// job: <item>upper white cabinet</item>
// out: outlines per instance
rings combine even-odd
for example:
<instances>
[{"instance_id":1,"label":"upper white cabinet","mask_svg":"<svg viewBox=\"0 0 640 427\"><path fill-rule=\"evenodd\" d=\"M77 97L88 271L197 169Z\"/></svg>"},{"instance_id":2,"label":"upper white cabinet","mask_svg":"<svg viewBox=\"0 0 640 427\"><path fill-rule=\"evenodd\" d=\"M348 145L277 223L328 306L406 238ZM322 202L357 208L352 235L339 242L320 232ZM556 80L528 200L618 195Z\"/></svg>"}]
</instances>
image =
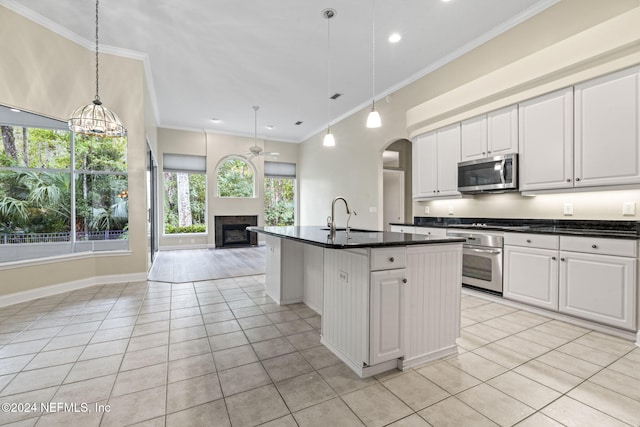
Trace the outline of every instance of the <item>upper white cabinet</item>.
<instances>
[{"instance_id":1,"label":"upper white cabinet","mask_svg":"<svg viewBox=\"0 0 640 427\"><path fill-rule=\"evenodd\" d=\"M640 183L640 66L583 83L575 87L575 173L576 187L629 184Z\"/></svg>"},{"instance_id":2,"label":"upper white cabinet","mask_svg":"<svg viewBox=\"0 0 640 427\"><path fill-rule=\"evenodd\" d=\"M413 198L432 198L446 196L453 196L461 194L457 191L457 164L460 160L460 124L458 123L417 137L413 144Z\"/></svg>"},{"instance_id":3,"label":"upper white cabinet","mask_svg":"<svg viewBox=\"0 0 640 427\"><path fill-rule=\"evenodd\" d=\"M573 88L568 88L530 100L519 105L519 175L521 191L569 188L573 188Z\"/></svg>"},{"instance_id":4,"label":"upper white cabinet","mask_svg":"<svg viewBox=\"0 0 640 427\"><path fill-rule=\"evenodd\" d=\"M461 124L461 161L473 160L505 154L518 152L518 107L514 105L463 121Z\"/></svg>"}]
</instances>

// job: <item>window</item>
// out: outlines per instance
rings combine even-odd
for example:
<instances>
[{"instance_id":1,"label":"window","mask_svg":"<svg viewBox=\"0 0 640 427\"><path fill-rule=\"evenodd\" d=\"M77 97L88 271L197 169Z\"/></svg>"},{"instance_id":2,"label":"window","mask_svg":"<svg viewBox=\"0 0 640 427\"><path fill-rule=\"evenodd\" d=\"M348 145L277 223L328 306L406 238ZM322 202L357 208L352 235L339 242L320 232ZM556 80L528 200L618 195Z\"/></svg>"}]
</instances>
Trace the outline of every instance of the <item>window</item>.
<instances>
[{"instance_id":1,"label":"window","mask_svg":"<svg viewBox=\"0 0 640 427\"><path fill-rule=\"evenodd\" d=\"M229 156L221 161L218 166L216 175L217 179L217 191L218 197L223 197L246 198L255 197L255 171L252 164L241 157L233 156Z\"/></svg>"},{"instance_id":2,"label":"window","mask_svg":"<svg viewBox=\"0 0 640 427\"><path fill-rule=\"evenodd\" d=\"M76 252L121 249L127 249L128 208L127 145L127 139L103 139L71 134L64 123L22 112L15 113L0 105L0 127L2 134L0 149L0 263Z\"/></svg>"},{"instance_id":3,"label":"window","mask_svg":"<svg viewBox=\"0 0 640 427\"><path fill-rule=\"evenodd\" d=\"M206 233L206 159L201 156L195 156L172 154L163 154L164 208L164 234L199 233Z\"/></svg>"},{"instance_id":4,"label":"window","mask_svg":"<svg viewBox=\"0 0 640 427\"><path fill-rule=\"evenodd\" d=\"M271 162L265 161L265 176L264 183L265 187L264 196L264 205L265 209L264 216L266 226L286 226L295 224L295 187L296 165L291 163L275 162Z\"/></svg>"}]
</instances>

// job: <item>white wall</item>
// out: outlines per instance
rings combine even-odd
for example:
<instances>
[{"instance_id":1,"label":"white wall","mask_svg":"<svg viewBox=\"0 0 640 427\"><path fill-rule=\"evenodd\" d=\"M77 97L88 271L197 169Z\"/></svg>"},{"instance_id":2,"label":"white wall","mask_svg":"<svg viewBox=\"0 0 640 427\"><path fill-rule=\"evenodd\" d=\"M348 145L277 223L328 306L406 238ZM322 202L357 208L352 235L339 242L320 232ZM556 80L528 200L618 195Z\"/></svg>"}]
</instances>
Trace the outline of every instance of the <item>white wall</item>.
<instances>
[{"instance_id":1,"label":"white wall","mask_svg":"<svg viewBox=\"0 0 640 427\"><path fill-rule=\"evenodd\" d=\"M364 213L352 220L353 226L382 229L382 172L381 153L389 143L402 138L409 138L406 119L410 119L412 134L454 122L497 106L496 101L509 102L514 92L529 90L532 95L539 89L536 85L549 84L549 81L536 82L535 77L557 67L556 62L566 56L580 61L558 71L552 84L559 85L598 72L602 74L640 62L639 26L640 2L636 0L564 0L534 17L376 103L382 117L383 128L371 130L364 127L368 107L331 127L337 141L334 148L322 148L323 131L304 142L300 149L301 225L324 224L329 213L331 200L338 195L344 195L356 210ZM620 215L622 201L639 199L637 193L606 193L607 207L590 200L603 197L602 193L576 194L527 198L516 195L495 195L451 201L432 202L431 216L448 216L448 205L453 203L455 216L549 218L562 218L562 211L557 208L561 200L575 199L574 219L637 219ZM424 203L414 203L414 216L424 216ZM517 81L524 76L529 78L527 87L517 87ZM514 84L506 90L502 80L507 75ZM346 215L337 215L339 224L344 223ZM419 116L404 116L411 109Z\"/></svg>"}]
</instances>

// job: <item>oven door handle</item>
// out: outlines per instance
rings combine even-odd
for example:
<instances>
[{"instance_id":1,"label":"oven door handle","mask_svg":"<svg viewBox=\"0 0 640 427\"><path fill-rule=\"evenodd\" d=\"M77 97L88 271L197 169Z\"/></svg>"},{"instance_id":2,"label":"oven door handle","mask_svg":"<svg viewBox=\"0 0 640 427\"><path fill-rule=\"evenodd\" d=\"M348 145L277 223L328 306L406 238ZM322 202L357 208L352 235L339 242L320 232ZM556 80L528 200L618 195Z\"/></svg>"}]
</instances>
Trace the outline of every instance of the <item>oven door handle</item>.
<instances>
[{"instance_id":1,"label":"oven door handle","mask_svg":"<svg viewBox=\"0 0 640 427\"><path fill-rule=\"evenodd\" d=\"M504 185L506 182L506 159L503 159L501 162L501 168L500 175L501 183Z\"/></svg>"},{"instance_id":2,"label":"oven door handle","mask_svg":"<svg viewBox=\"0 0 640 427\"><path fill-rule=\"evenodd\" d=\"M501 253L501 250L487 249L478 249L474 248L464 247L464 250L466 250L478 253L491 254L496 254L496 255Z\"/></svg>"}]
</instances>

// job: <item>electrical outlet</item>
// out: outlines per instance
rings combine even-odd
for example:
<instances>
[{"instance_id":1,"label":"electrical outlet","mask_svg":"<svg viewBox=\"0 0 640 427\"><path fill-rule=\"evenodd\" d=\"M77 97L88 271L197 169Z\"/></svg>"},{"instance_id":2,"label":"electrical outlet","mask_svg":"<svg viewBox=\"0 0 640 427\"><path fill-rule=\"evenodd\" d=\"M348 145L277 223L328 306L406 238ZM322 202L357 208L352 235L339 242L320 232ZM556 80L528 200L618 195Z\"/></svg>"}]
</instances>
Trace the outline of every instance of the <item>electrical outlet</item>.
<instances>
[{"instance_id":1,"label":"electrical outlet","mask_svg":"<svg viewBox=\"0 0 640 427\"><path fill-rule=\"evenodd\" d=\"M565 216L569 216L573 215L573 204L571 203L565 203L564 206L564 210L563 212Z\"/></svg>"},{"instance_id":2,"label":"electrical outlet","mask_svg":"<svg viewBox=\"0 0 640 427\"><path fill-rule=\"evenodd\" d=\"M424 209L424 213L428 215L429 213L430 215L430 210L429 206L425 206Z\"/></svg>"},{"instance_id":3,"label":"electrical outlet","mask_svg":"<svg viewBox=\"0 0 640 427\"><path fill-rule=\"evenodd\" d=\"M635 216L635 202L623 202L623 205L622 214L626 216Z\"/></svg>"},{"instance_id":4,"label":"electrical outlet","mask_svg":"<svg viewBox=\"0 0 640 427\"><path fill-rule=\"evenodd\" d=\"M455 214L454 213L454 209L453 206L449 206L448 210L448 214L451 215Z\"/></svg>"}]
</instances>

